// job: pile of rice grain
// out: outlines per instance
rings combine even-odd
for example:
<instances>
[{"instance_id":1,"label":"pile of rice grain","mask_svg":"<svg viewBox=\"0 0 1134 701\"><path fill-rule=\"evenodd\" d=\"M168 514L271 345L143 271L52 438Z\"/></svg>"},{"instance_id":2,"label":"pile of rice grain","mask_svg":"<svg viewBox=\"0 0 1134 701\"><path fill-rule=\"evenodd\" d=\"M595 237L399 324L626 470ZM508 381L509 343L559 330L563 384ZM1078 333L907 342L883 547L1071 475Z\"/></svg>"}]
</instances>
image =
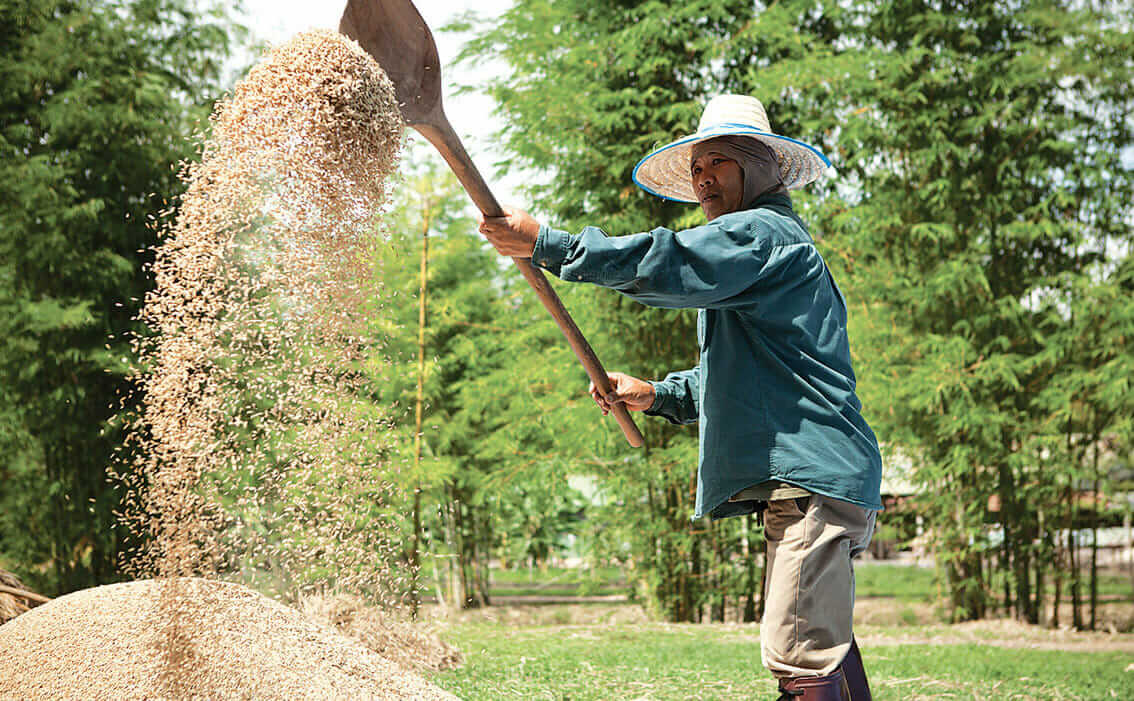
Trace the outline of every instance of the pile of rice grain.
<instances>
[{"instance_id":1,"label":"pile of rice grain","mask_svg":"<svg viewBox=\"0 0 1134 701\"><path fill-rule=\"evenodd\" d=\"M71 594L24 613L0 628L0 699L142 699L167 698L346 699L452 699L456 698L355 641L314 622L298 612L239 585L196 579L178 581L191 599L208 603L197 609L194 672L182 677L178 686L170 689L163 679L165 664L153 651L159 635L161 588L171 580L147 580L98 587Z\"/></svg>"},{"instance_id":2,"label":"pile of rice grain","mask_svg":"<svg viewBox=\"0 0 1134 701\"><path fill-rule=\"evenodd\" d=\"M311 619L325 623L339 632L360 642L384 657L407 668L425 671L441 671L458 667L463 657L457 649L441 640L437 634L420 623L392 618L379 609L369 606L359 597L346 594L329 595L315 594L302 598L298 608Z\"/></svg>"}]
</instances>

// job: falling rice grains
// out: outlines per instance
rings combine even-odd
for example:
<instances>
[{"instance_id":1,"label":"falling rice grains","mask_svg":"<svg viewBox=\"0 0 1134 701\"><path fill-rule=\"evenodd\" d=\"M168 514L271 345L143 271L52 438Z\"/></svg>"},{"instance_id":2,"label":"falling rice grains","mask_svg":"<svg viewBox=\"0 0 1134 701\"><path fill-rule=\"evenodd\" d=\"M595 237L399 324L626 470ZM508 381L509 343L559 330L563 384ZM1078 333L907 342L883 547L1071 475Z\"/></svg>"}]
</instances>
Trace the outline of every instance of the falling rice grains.
<instances>
[{"instance_id":1,"label":"falling rice grains","mask_svg":"<svg viewBox=\"0 0 1134 701\"><path fill-rule=\"evenodd\" d=\"M314 30L270 51L217 107L199 161L183 169L187 190L154 258L155 290L146 298L141 317L151 333L136 341L143 368L135 377L144 401L131 433L136 465L123 518L147 543L131 564L135 576L160 576L165 582L159 613L164 693L209 695L210 683L222 683L223 670L202 670L199 664L211 632L200 624L212 605L206 588L188 591L185 576L218 576L293 600L306 591L332 590L359 593L390 603L408 586L390 539L384 535L379 510L389 489L380 448L385 426L367 401L363 369L368 340L363 312L376 299L366 258L378 235L376 216L385 202L385 178L396 168L403 127L391 82L356 43L334 32Z\"/></svg>"}]
</instances>

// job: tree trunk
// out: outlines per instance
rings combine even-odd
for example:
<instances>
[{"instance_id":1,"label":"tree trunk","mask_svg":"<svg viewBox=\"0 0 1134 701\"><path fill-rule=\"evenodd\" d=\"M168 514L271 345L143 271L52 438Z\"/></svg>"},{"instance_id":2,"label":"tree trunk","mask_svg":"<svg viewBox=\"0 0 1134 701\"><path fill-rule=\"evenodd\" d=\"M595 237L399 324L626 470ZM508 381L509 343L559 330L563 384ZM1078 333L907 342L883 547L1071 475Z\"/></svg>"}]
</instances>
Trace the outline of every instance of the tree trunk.
<instances>
[{"instance_id":1,"label":"tree trunk","mask_svg":"<svg viewBox=\"0 0 1134 701\"><path fill-rule=\"evenodd\" d=\"M1124 540L1126 550L1129 555L1127 559L1126 564L1132 588L1134 588L1134 518L1132 518L1132 509L1128 506L1123 518Z\"/></svg>"},{"instance_id":2,"label":"tree trunk","mask_svg":"<svg viewBox=\"0 0 1134 701\"><path fill-rule=\"evenodd\" d=\"M726 580L726 570L724 538L725 539L724 527L721 523L711 522L711 527L714 562L712 566L713 576L711 585L713 589L713 605L710 615L713 622L724 622L727 595Z\"/></svg>"},{"instance_id":3,"label":"tree trunk","mask_svg":"<svg viewBox=\"0 0 1134 701\"><path fill-rule=\"evenodd\" d=\"M757 555L753 540L753 518L750 513L744 517L742 539L742 545L746 567L745 576L745 603L742 615L742 622L756 622L756 559Z\"/></svg>"},{"instance_id":4,"label":"tree trunk","mask_svg":"<svg viewBox=\"0 0 1134 701\"><path fill-rule=\"evenodd\" d=\"M1054 583L1054 600L1052 608L1052 627L1057 629L1060 625L1060 607L1062 600L1064 582L1067 570L1067 553L1063 543L1059 537L1059 528L1055 525L1052 536L1054 559L1053 577ZM1060 517L1064 509L1059 508ZM1067 504L1066 498L1061 503Z\"/></svg>"},{"instance_id":5,"label":"tree trunk","mask_svg":"<svg viewBox=\"0 0 1134 701\"><path fill-rule=\"evenodd\" d=\"M465 527L463 528L462 567L466 584L464 608L481 608L486 606L490 603L488 599L486 577L484 573L485 565L485 559L482 553L482 529L475 512L472 508L466 510L462 518Z\"/></svg>"},{"instance_id":6,"label":"tree trunk","mask_svg":"<svg viewBox=\"0 0 1134 701\"><path fill-rule=\"evenodd\" d=\"M1033 530L1030 523L1025 523L1017 529L1018 541L1016 545L1017 553L1017 568L1018 591L1017 596L1020 619L1032 624L1036 623L1033 604L1034 600L1032 587L1031 572Z\"/></svg>"},{"instance_id":7,"label":"tree trunk","mask_svg":"<svg viewBox=\"0 0 1134 701\"><path fill-rule=\"evenodd\" d=\"M670 620L674 622L686 621L687 617L683 608L684 578L683 570L685 563L675 542L676 533L672 524L672 515L676 507L674 500L674 490L671 485L663 485L664 505L661 516L664 522L668 523L667 532L660 537L661 551L660 566L656 572L659 601Z\"/></svg>"},{"instance_id":8,"label":"tree trunk","mask_svg":"<svg viewBox=\"0 0 1134 701\"><path fill-rule=\"evenodd\" d=\"M453 608L461 608L464 600L464 593L459 574L459 549L455 513L455 500L451 485L446 485L446 492L448 496L441 508L447 552L446 581L449 606Z\"/></svg>"},{"instance_id":9,"label":"tree trunk","mask_svg":"<svg viewBox=\"0 0 1134 701\"><path fill-rule=\"evenodd\" d=\"M977 620L984 617L986 613L986 603L984 593L980 585L982 569L979 555L969 552L964 552L953 561L947 568L951 586L954 610L954 619L958 621Z\"/></svg>"},{"instance_id":10,"label":"tree trunk","mask_svg":"<svg viewBox=\"0 0 1134 701\"><path fill-rule=\"evenodd\" d=\"M415 409L414 460L413 467L415 478L413 505L413 530L410 562L411 574L411 618L416 621L420 605L420 581L419 583L421 524L420 512L421 506L420 465L422 456L425 353L425 343L429 230L431 223L431 208L427 198L423 212L422 245L420 262L417 385Z\"/></svg>"},{"instance_id":11,"label":"tree trunk","mask_svg":"<svg viewBox=\"0 0 1134 701\"><path fill-rule=\"evenodd\" d=\"M655 530L651 528L649 532L649 546L646 550L643 564L646 573L657 573L661 571L661 567L664 560L664 545L658 538ZM655 493L654 483L651 479L646 486L646 493L651 523L658 523L664 516L659 509L658 499ZM654 574L654 588L648 595L654 598L661 605L665 600L663 589L663 582Z\"/></svg>"},{"instance_id":12,"label":"tree trunk","mask_svg":"<svg viewBox=\"0 0 1134 701\"><path fill-rule=\"evenodd\" d=\"M477 596L481 606L487 606L491 604L489 593L489 569L492 540L492 532L489 515L485 514L479 525L476 535L477 550L476 567Z\"/></svg>"},{"instance_id":13,"label":"tree trunk","mask_svg":"<svg viewBox=\"0 0 1134 701\"><path fill-rule=\"evenodd\" d=\"M1102 437L1095 434L1093 444L1093 470L1094 474L1093 489L1093 508L1090 579L1090 630L1095 630L1097 623L1098 588L1098 533L1100 520L1101 502L1100 492L1101 482L1099 470L1099 443Z\"/></svg>"},{"instance_id":14,"label":"tree trunk","mask_svg":"<svg viewBox=\"0 0 1134 701\"><path fill-rule=\"evenodd\" d=\"M701 623L702 619L701 603L698 591L703 572L700 540L693 535L691 542L687 567L690 574L684 578L685 582L683 600L683 606L687 612L689 622ZM689 525L689 530L693 531L693 526Z\"/></svg>"},{"instance_id":15,"label":"tree trunk","mask_svg":"<svg viewBox=\"0 0 1134 701\"><path fill-rule=\"evenodd\" d=\"M1080 607L1081 600L1080 593L1080 581L1075 529L1077 518L1078 495L1072 479L1070 499L1071 506L1068 533L1067 537L1071 580L1070 589L1072 612L1072 625L1077 630L1083 630L1083 622Z\"/></svg>"},{"instance_id":16,"label":"tree trunk","mask_svg":"<svg viewBox=\"0 0 1134 701\"><path fill-rule=\"evenodd\" d=\"M1051 628L1058 628L1060 624L1060 617L1059 608L1061 604L1063 576L1058 567L1053 574L1054 586L1054 600L1052 608ZM1062 557L1057 549L1056 554L1056 563L1062 562Z\"/></svg>"},{"instance_id":17,"label":"tree trunk","mask_svg":"<svg viewBox=\"0 0 1134 701\"><path fill-rule=\"evenodd\" d=\"M475 547L472 543L474 539L470 533L470 526L468 522L472 517L466 518L460 491L452 486L452 502L454 518L454 529L456 536L455 551L460 582L461 596L461 608L477 608L479 604L475 595L474 567Z\"/></svg>"},{"instance_id":18,"label":"tree trunk","mask_svg":"<svg viewBox=\"0 0 1134 701\"><path fill-rule=\"evenodd\" d=\"M1037 508L1038 533L1041 546L1040 552L1034 559L1035 594L1032 604L1033 617L1032 624L1039 624L1042 615L1045 581L1045 569L1051 558L1044 555L1050 555L1050 551L1047 547L1048 541L1045 529L1044 513L1042 508Z\"/></svg>"},{"instance_id":19,"label":"tree trunk","mask_svg":"<svg viewBox=\"0 0 1134 701\"><path fill-rule=\"evenodd\" d=\"M1014 609L1011 585L1012 581L1007 538L1003 541L999 560L1001 564L1000 568L1003 578L1003 590L1004 600L1003 604L1005 616L1011 616Z\"/></svg>"},{"instance_id":20,"label":"tree trunk","mask_svg":"<svg viewBox=\"0 0 1134 701\"><path fill-rule=\"evenodd\" d=\"M1011 573L1011 577L1015 582L1015 597L1012 601L1012 588L1006 583L1005 590L1005 609L1013 611L1016 620L1028 620L1031 595L1030 591L1027 532L1027 525L1016 496L1016 480L1010 466L1003 464L998 469L999 479L1005 574Z\"/></svg>"},{"instance_id":21,"label":"tree trunk","mask_svg":"<svg viewBox=\"0 0 1134 701\"><path fill-rule=\"evenodd\" d=\"M980 553L973 550L962 530L945 535L949 540L944 544L946 551L952 554L945 567L946 577L949 588L952 611L951 617L955 622L981 619L985 616L987 607L987 593L984 588L983 573ZM944 528L956 528L964 523L963 506L957 503L953 515L953 524Z\"/></svg>"}]
</instances>

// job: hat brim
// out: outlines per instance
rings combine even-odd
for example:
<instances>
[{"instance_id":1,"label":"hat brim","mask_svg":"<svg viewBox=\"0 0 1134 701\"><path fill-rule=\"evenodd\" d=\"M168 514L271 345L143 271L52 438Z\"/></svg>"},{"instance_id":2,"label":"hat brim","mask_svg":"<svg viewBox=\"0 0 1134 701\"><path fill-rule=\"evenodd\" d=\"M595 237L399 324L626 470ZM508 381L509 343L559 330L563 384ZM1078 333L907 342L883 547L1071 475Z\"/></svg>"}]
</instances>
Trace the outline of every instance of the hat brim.
<instances>
[{"instance_id":1,"label":"hat brim","mask_svg":"<svg viewBox=\"0 0 1134 701\"><path fill-rule=\"evenodd\" d=\"M692 184L690 165L693 145L709 139L730 135L740 135L753 137L768 145L779 160L783 182L788 189L798 189L817 179L831 166L830 162L818 149L804 142L743 125L719 125L677 140L650 153L635 166L632 176L633 181L646 192L667 200L693 204L698 203Z\"/></svg>"}]
</instances>

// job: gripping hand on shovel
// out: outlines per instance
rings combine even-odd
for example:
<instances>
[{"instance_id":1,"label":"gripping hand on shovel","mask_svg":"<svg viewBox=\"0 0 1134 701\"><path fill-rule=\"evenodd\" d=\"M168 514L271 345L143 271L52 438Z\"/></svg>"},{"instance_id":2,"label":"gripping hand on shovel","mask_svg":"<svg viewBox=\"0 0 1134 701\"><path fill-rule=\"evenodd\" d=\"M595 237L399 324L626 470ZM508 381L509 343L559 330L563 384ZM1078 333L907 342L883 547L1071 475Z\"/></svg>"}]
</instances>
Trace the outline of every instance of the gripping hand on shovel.
<instances>
[{"instance_id":1,"label":"gripping hand on shovel","mask_svg":"<svg viewBox=\"0 0 1134 701\"><path fill-rule=\"evenodd\" d=\"M497 250L501 255L516 257L531 257L539 232L540 224L524 210L511 207L503 207L504 217L480 217L479 230ZM653 384L617 371L607 374L611 387L610 391L605 394L598 389L593 381L589 384L589 392L601 409L604 416L612 412L614 403L622 403L629 411L642 411L649 408L655 402L655 392Z\"/></svg>"},{"instance_id":2,"label":"gripping hand on shovel","mask_svg":"<svg viewBox=\"0 0 1134 701\"><path fill-rule=\"evenodd\" d=\"M518 258L530 258L539 234L540 225L532 216L522 209L510 207L503 207L504 217L489 217L482 215L480 219L479 230L501 255Z\"/></svg>"},{"instance_id":3,"label":"gripping hand on shovel","mask_svg":"<svg viewBox=\"0 0 1134 701\"><path fill-rule=\"evenodd\" d=\"M479 210L487 215L482 222L482 230L500 252L513 258L516 266L554 320L589 376L601 386L607 385L606 371L547 280L530 260L539 229L538 223L528 215L520 217L520 211L506 211L501 207L465 149L445 114L442 104L441 65L432 33L411 0L348 0L339 25L342 33L358 41L360 46L378 62L393 83L402 117L437 148ZM616 406L614 415L630 446L641 447L645 439L624 407ZM501 230L506 241L499 241L493 238Z\"/></svg>"},{"instance_id":4,"label":"gripping hand on shovel","mask_svg":"<svg viewBox=\"0 0 1134 701\"><path fill-rule=\"evenodd\" d=\"M623 403L629 411L642 411L650 408L654 403L656 395L653 385L646 381L618 372L613 372L608 374L612 390L604 396L592 382L589 389L591 395L602 410L604 417L612 410L612 405L616 403Z\"/></svg>"}]
</instances>

